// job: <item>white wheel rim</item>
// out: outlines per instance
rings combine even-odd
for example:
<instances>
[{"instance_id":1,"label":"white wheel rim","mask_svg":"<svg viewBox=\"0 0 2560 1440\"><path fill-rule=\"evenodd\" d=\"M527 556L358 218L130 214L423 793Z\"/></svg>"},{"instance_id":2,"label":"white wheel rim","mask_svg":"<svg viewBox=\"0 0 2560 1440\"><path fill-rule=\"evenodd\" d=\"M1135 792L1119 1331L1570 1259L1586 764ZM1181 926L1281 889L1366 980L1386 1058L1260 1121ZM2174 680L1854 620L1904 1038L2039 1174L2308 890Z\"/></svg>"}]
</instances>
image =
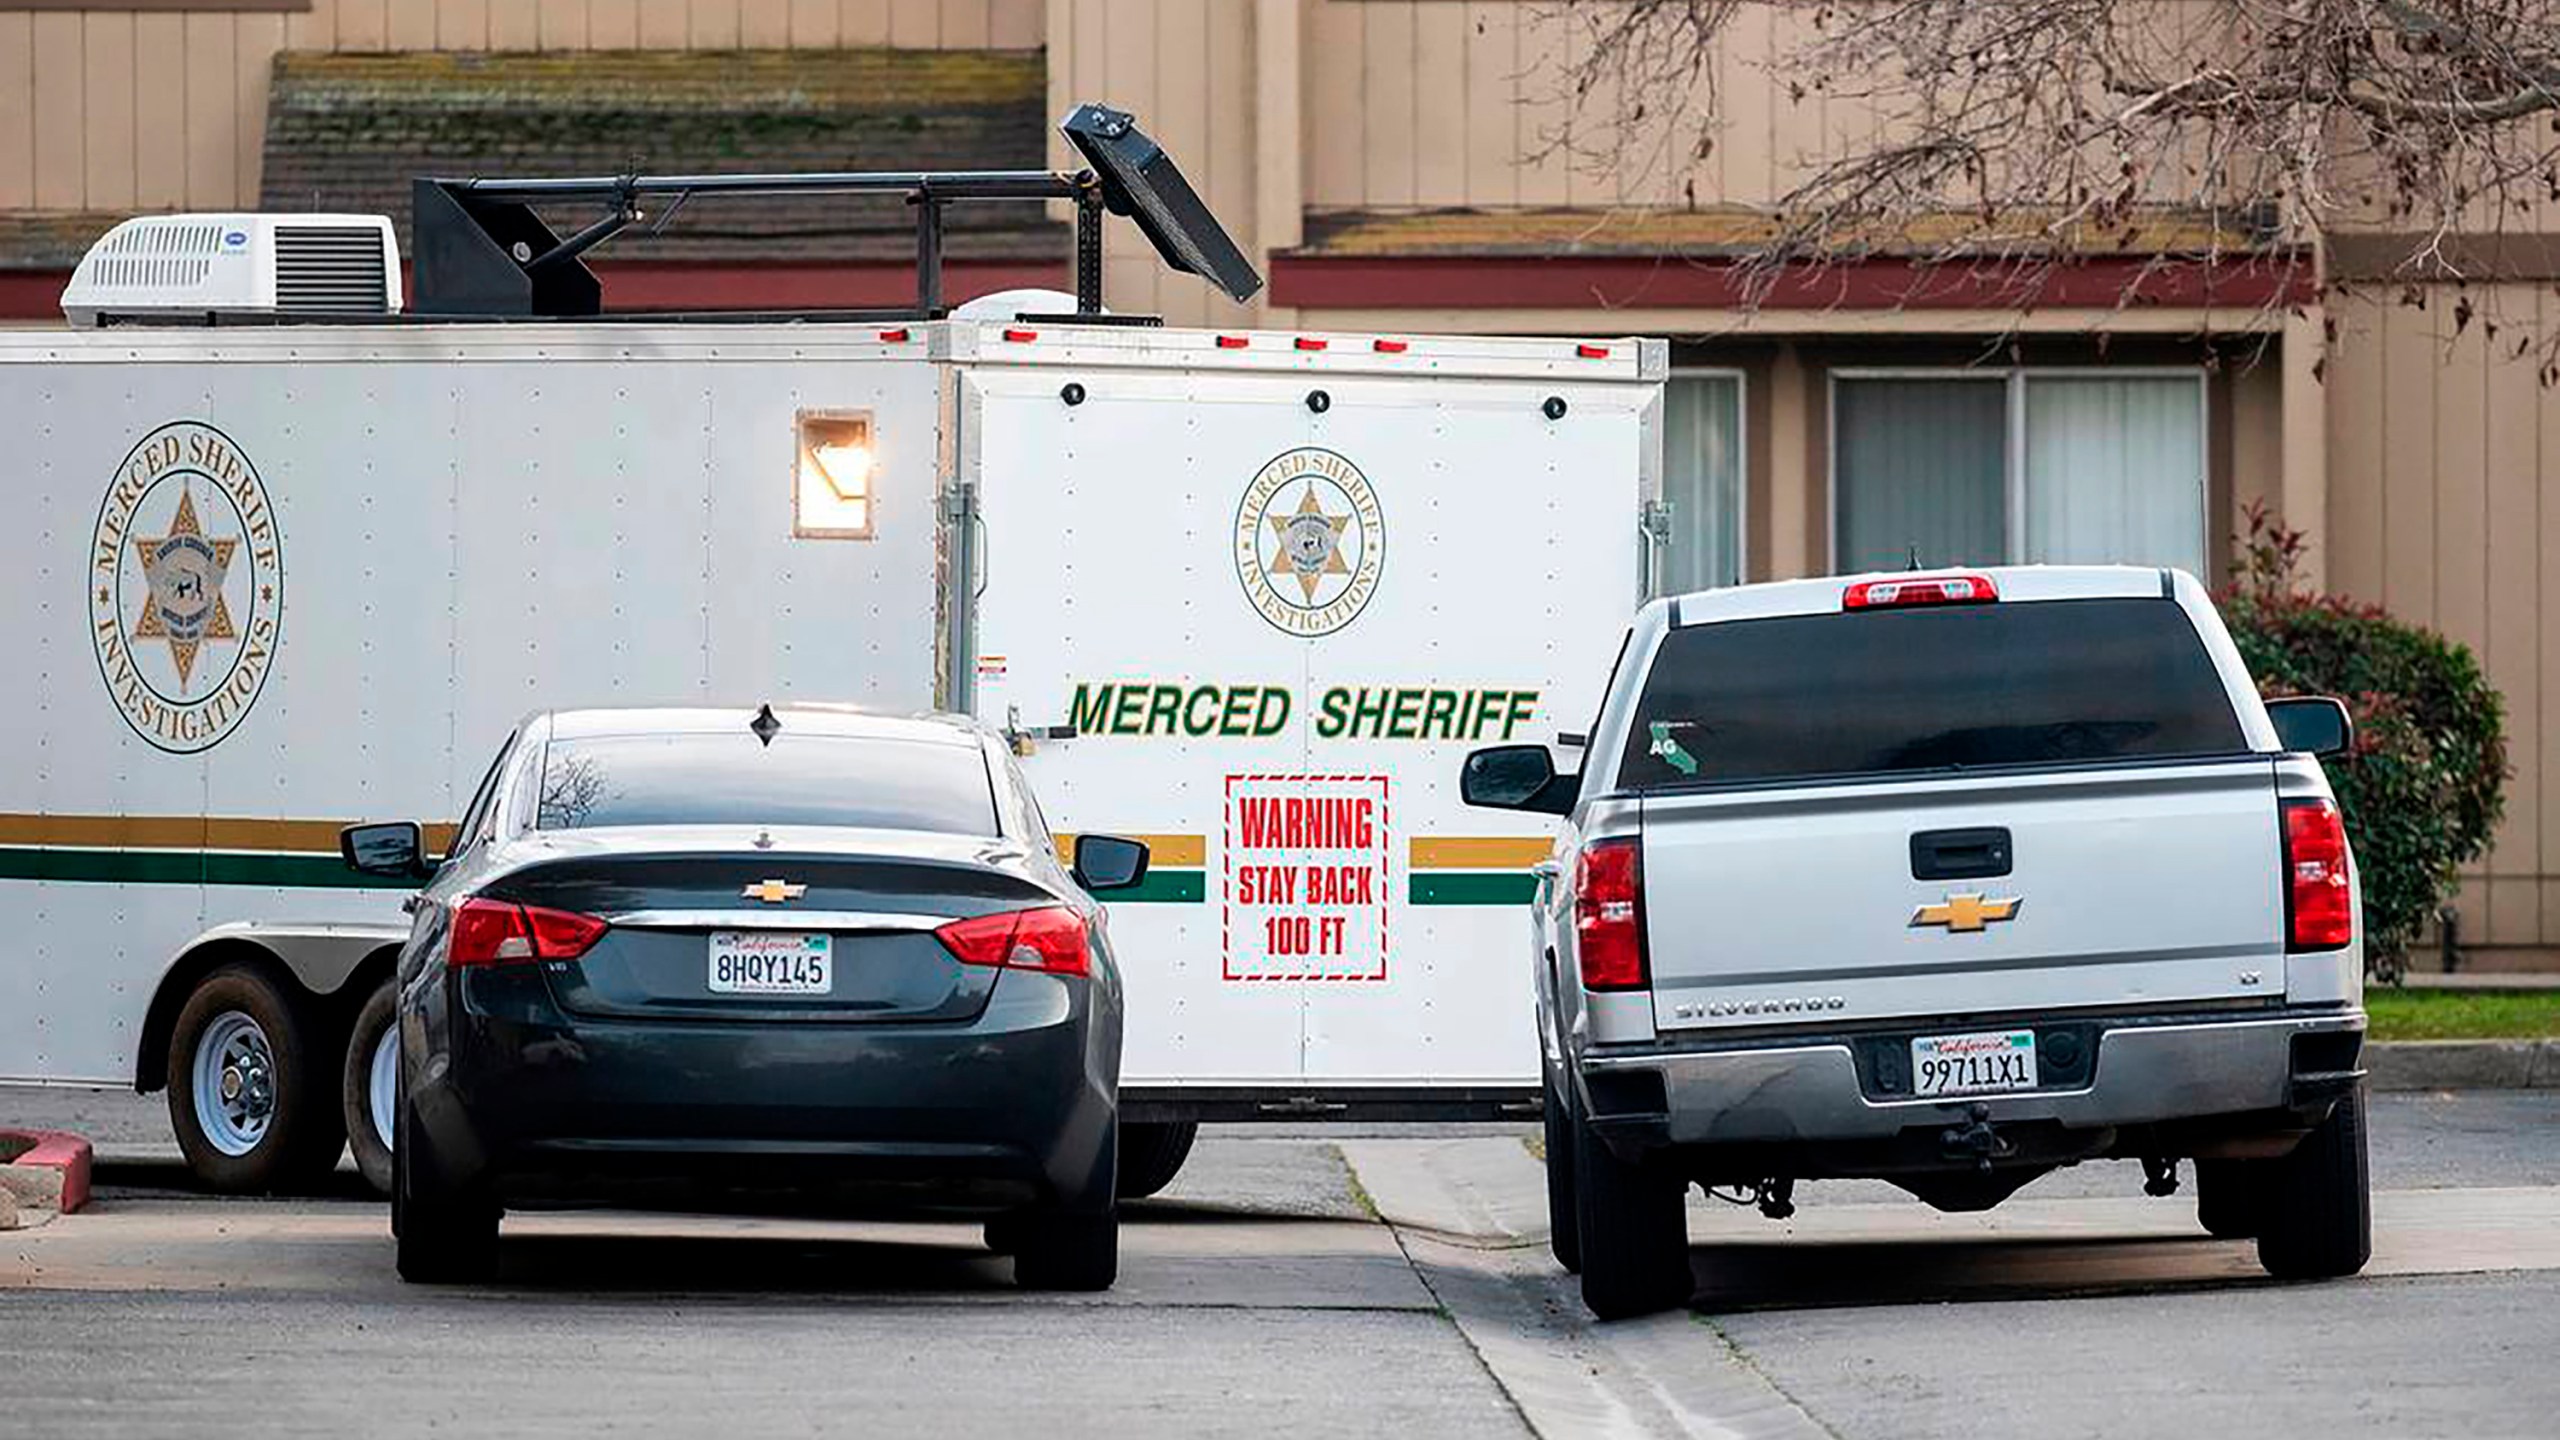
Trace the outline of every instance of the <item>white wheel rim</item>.
<instances>
[{"instance_id":1,"label":"white wheel rim","mask_svg":"<svg viewBox=\"0 0 2560 1440\"><path fill-rule=\"evenodd\" d=\"M393 1109L396 1102L396 1071L398 1055L398 1031L396 1022L386 1027L376 1041L370 1063L369 1082L369 1108L374 1131L385 1152L393 1147Z\"/></svg>"},{"instance_id":2,"label":"white wheel rim","mask_svg":"<svg viewBox=\"0 0 2560 1440\"><path fill-rule=\"evenodd\" d=\"M200 1132L217 1151L230 1156L246 1155L262 1142L273 1122L277 1103L276 1063L267 1034L254 1018L241 1011L227 1011L215 1017L198 1038L193 1065L193 1101Z\"/></svg>"}]
</instances>

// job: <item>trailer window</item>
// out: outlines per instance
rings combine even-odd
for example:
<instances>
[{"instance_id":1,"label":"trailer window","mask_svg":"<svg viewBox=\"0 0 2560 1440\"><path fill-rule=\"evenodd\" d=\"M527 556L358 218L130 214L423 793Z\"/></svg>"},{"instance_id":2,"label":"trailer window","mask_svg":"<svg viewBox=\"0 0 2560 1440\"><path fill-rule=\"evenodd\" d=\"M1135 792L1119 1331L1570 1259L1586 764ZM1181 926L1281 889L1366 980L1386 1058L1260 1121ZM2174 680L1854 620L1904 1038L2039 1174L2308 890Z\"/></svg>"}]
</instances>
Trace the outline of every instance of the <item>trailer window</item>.
<instances>
[{"instance_id":1,"label":"trailer window","mask_svg":"<svg viewBox=\"0 0 2560 1440\"><path fill-rule=\"evenodd\" d=\"M911 830L987 836L1000 835L988 765L977 745L889 738L782 734L767 747L747 733L599 737L553 742L546 754L535 823L545 830L632 826L822 826Z\"/></svg>"},{"instance_id":2,"label":"trailer window","mask_svg":"<svg viewBox=\"0 0 2560 1440\"><path fill-rule=\"evenodd\" d=\"M1673 631L1659 647L1623 751L1619 780L1628 788L1864 776L2238 753L2247 747L2221 678L2183 609L2166 599L2094 599L1800 616L1704 625Z\"/></svg>"}]
</instances>

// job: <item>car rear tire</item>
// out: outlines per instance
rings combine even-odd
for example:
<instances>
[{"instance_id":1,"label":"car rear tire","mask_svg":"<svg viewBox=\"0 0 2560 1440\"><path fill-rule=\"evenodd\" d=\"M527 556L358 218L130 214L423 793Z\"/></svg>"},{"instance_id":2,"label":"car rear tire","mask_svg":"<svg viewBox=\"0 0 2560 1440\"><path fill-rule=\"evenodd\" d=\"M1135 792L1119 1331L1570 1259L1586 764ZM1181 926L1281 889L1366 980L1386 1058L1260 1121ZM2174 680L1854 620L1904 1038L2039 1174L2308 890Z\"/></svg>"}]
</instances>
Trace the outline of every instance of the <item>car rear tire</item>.
<instances>
[{"instance_id":1,"label":"car rear tire","mask_svg":"<svg viewBox=\"0 0 2560 1440\"><path fill-rule=\"evenodd\" d=\"M1694 1291L1686 1234L1686 1180L1675 1173L1620 1158L1593 1131L1585 1118L1576 1113L1573 1128L1576 1217L1582 1297L1587 1308L1601 1320L1633 1318L1686 1304Z\"/></svg>"},{"instance_id":2,"label":"car rear tire","mask_svg":"<svg viewBox=\"0 0 2560 1440\"><path fill-rule=\"evenodd\" d=\"M393 1220L397 1272L404 1282L423 1284L458 1284L484 1281L495 1276L500 1208L485 1196L444 1186L434 1171L434 1161L404 1100L400 1102L397 1141L393 1148L394 1189Z\"/></svg>"},{"instance_id":3,"label":"car rear tire","mask_svg":"<svg viewBox=\"0 0 2560 1440\"><path fill-rule=\"evenodd\" d=\"M1116 1193L1120 1199L1136 1199L1158 1194L1176 1177L1192 1149L1198 1133L1198 1122L1123 1122L1118 1126L1119 1146Z\"/></svg>"},{"instance_id":4,"label":"car rear tire","mask_svg":"<svg viewBox=\"0 0 2560 1440\"><path fill-rule=\"evenodd\" d=\"M1028 1217L1007 1236L1015 1241L1014 1267L1017 1286L1027 1290L1066 1291L1102 1291L1116 1282L1118 1221L1115 1209L1098 1215L1051 1213Z\"/></svg>"},{"instance_id":5,"label":"car rear tire","mask_svg":"<svg viewBox=\"0 0 2560 1440\"><path fill-rule=\"evenodd\" d=\"M1555 1259L1567 1273L1581 1273L1582 1263L1575 1171L1574 1122L1569 1100L1557 1090L1551 1077L1542 1078L1542 1111L1547 1201L1550 1219L1550 1249Z\"/></svg>"},{"instance_id":6,"label":"car rear tire","mask_svg":"<svg viewBox=\"0 0 2560 1440\"><path fill-rule=\"evenodd\" d=\"M346 1140L332 1087L336 1068L326 1059L325 1031L287 989L253 965L230 962L212 971L191 991L173 1026L165 1073L168 1109L177 1140L191 1169L212 1189L226 1193L260 1193L309 1187L332 1171Z\"/></svg>"},{"instance_id":7,"label":"car rear tire","mask_svg":"<svg viewBox=\"0 0 2560 1440\"><path fill-rule=\"evenodd\" d=\"M2258 1241L2259 1262L2268 1273L2282 1279L2318 1279L2342 1277L2360 1272L2371 1256L2371 1214L2368 1149L2361 1087L2340 1101L2328 1117L2287 1156L2263 1163L2269 1167Z\"/></svg>"},{"instance_id":8,"label":"car rear tire","mask_svg":"<svg viewBox=\"0 0 2560 1440\"><path fill-rule=\"evenodd\" d=\"M2230 1159L2199 1159L2195 1166L2198 1220L2207 1233L2221 1240L2241 1240L2257 1237L2264 1209L2268 1162Z\"/></svg>"},{"instance_id":9,"label":"car rear tire","mask_svg":"<svg viewBox=\"0 0 2560 1440\"><path fill-rule=\"evenodd\" d=\"M368 995L356 1014L344 1051L341 1069L340 1110L349 1149L360 1173L377 1194L391 1195L393 1181L392 1140L397 1120L396 1073L398 1054L395 993L392 983L387 979Z\"/></svg>"}]
</instances>

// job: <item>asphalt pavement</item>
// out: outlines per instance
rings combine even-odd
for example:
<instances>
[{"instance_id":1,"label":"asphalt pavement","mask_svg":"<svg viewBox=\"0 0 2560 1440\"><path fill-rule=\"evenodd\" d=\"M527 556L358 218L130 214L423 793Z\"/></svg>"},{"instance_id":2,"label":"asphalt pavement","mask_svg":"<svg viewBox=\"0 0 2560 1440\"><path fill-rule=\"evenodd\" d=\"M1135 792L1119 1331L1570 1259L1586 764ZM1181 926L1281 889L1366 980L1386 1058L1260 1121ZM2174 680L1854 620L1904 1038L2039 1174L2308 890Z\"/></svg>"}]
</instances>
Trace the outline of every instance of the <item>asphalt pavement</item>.
<instances>
[{"instance_id":1,"label":"asphalt pavement","mask_svg":"<svg viewBox=\"0 0 2560 1440\"><path fill-rule=\"evenodd\" d=\"M2202 1237L2188 1196L2145 1198L2137 1166L2100 1164L2045 1178L1987 1216L1941 1216L1881 1185L1807 1185L1786 1224L1699 1198L1692 1205L1693 1310L1622 1325L1592 1325L1545 1251L1539 1169L1520 1128L1230 1129L1210 1132L1168 1196L1129 1208L1121 1285L1102 1297L1024 1296L970 1229L598 1214L510 1217L499 1283L468 1292L404 1287L392 1276L382 1207L355 1195L238 1201L193 1193L160 1153L150 1113L131 1099L0 1090L0 1124L48 1124L83 1109L108 1161L93 1210L0 1237L0 1413L27 1436L561 1434L1348 1435L2070 1436L2551 1436L2560 1404L2560 1105L2552 1092L2385 1096L2373 1102L2376 1261L2363 1279L2280 1286L2257 1272L2248 1247Z\"/></svg>"}]
</instances>

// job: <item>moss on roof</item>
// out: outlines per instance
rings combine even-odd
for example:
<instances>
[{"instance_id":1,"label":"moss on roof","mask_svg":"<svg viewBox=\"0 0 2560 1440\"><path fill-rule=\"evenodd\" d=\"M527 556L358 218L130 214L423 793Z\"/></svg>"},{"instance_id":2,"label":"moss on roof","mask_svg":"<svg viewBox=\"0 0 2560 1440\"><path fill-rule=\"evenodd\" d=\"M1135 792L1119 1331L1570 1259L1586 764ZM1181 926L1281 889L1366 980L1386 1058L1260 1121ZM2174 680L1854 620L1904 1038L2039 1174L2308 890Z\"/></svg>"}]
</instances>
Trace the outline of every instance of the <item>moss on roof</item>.
<instances>
[{"instance_id":1,"label":"moss on roof","mask_svg":"<svg viewBox=\"0 0 2560 1440\"><path fill-rule=\"evenodd\" d=\"M405 229L415 175L541 175L652 172L1034 169L1046 166L1046 69L1041 51L800 50L350 54L281 52L273 67L262 188L264 208L390 214ZM661 235L636 226L599 259L860 259L911 256L913 219L899 198L761 197L694 204ZM1059 258L1066 233L1038 204L955 206L946 213L946 251L957 258ZM574 227L592 216L579 207L562 207L554 223Z\"/></svg>"}]
</instances>

